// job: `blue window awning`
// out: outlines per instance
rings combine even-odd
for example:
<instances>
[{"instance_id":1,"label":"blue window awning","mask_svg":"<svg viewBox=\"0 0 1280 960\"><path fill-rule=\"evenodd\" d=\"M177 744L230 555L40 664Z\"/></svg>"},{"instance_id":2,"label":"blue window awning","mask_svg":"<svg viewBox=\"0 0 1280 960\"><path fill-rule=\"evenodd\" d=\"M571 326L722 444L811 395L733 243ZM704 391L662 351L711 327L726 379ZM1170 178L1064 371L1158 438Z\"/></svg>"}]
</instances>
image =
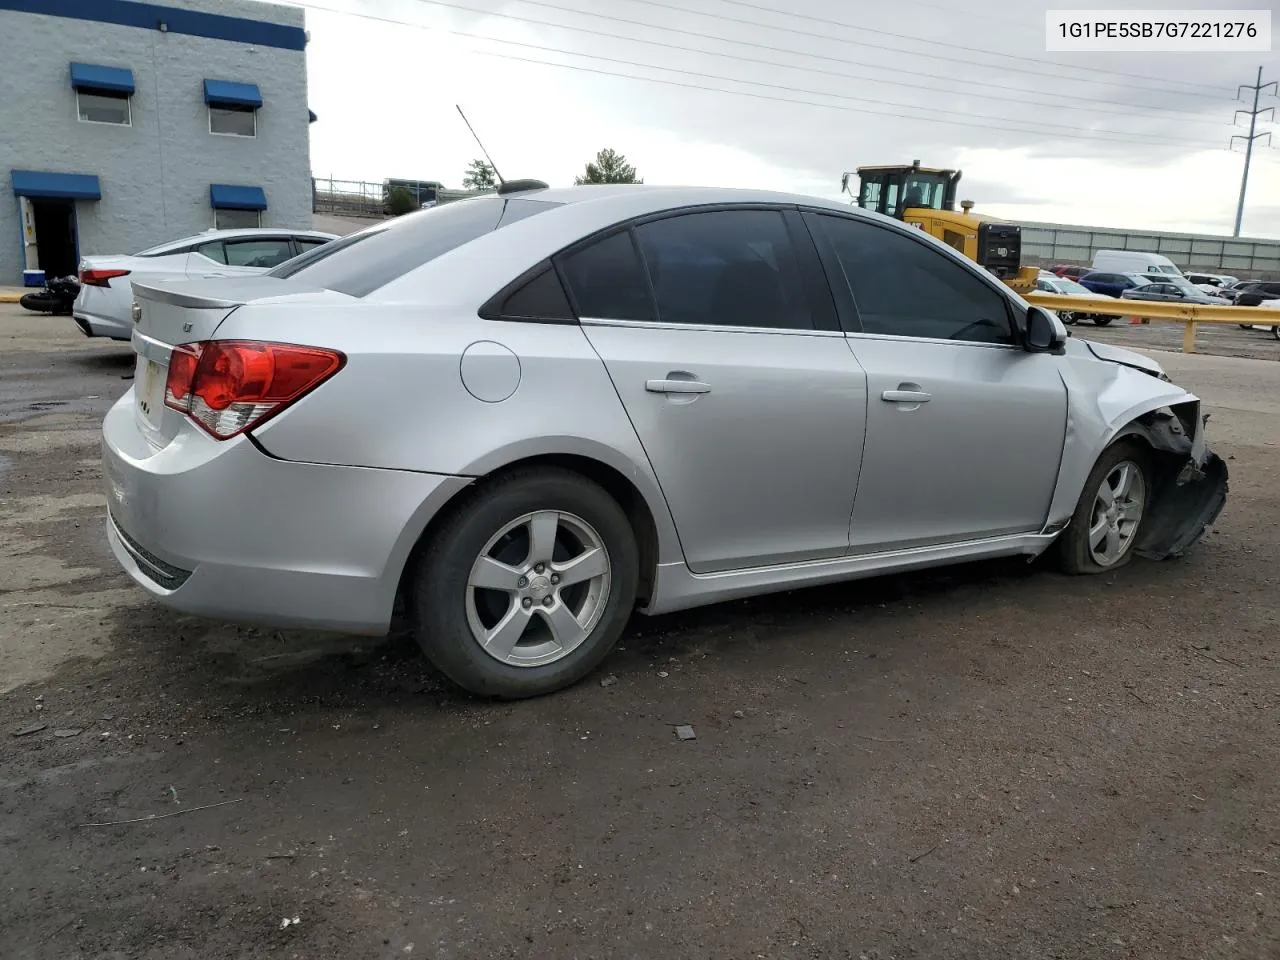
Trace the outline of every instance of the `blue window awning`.
<instances>
[{"instance_id":1,"label":"blue window awning","mask_svg":"<svg viewBox=\"0 0 1280 960\"><path fill-rule=\"evenodd\" d=\"M72 199L101 200L101 192L99 179L96 175L22 170L11 170L11 179L14 195L44 199Z\"/></svg>"},{"instance_id":2,"label":"blue window awning","mask_svg":"<svg viewBox=\"0 0 1280 960\"><path fill-rule=\"evenodd\" d=\"M133 72L129 69L72 62L70 66L70 78L72 87L78 91L115 93L132 95L135 91Z\"/></svg>"},{"instance_id":3,"label":"blue window awning","mask_svg":"<svg viewBox=\"0 0 1280 960\"><path fill-rule=\"evenodd\" d=\"M218 80L204 79L204 100L211 106L249 107L256 109L262 106L263 100L257 84Z\"/></svg>"},{"instance_id":4,"label":"blue window awning","mask_svg":"<svg viewBox=\"0 0 1280 960\"><path fill-rule=\"evenodd\" d=\"M216 209L261 210L267 209L267 201L263 188L254 186L210 184L210 198L211 206Z\"/></svg>"}]
</instances>

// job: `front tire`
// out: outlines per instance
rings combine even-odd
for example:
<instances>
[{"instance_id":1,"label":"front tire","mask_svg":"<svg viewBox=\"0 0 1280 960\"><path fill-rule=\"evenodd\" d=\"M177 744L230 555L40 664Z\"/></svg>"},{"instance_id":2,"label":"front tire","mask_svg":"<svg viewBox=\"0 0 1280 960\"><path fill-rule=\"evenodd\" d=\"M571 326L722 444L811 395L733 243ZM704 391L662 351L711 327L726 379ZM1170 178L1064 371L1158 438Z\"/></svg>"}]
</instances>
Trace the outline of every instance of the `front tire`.
<instances>
[{"instance_id":1,"label":"front tire","mask_svg":"<svg viewBox=\"0 0 1280 960\"><path fill-rule=\"evenodd\" d=\"M1075 575L1106 573L1121 568L1130 561L1149 507L1152 488L1150 458L1145 446L1131 440L1121 440L1104 451L1087 479L1075 511L1068 526L1055 544L1060 567L1068 574Z\"/></svg>"},{"instance_id":2,"label":"front tire","mask_svg":"<svg viewBox=\"0 0 1280 960\"><path fill-rule=\"evenodd\" d=\"M1096 316L1092 319L1095 326L1106 326L1110 324L1113 318L1109 316Z\"/></svg>"},{"instance_id":3,"label":"front tire","mask_svg":"<svg viewBox=\"0 0 1280 960\"><path fill-rule=\"evenodd\" d=\"M557 467L521 470L480 486L452 513L432 539L415 570L410 590L412 622L416 639L431 663L457 685L476 695L516 699L556 692L582 679L602 661L620 636L634 607L639 577L639 555L634 532L624 511L605 490L580 475Z\"/></svg>"}]
</instances>

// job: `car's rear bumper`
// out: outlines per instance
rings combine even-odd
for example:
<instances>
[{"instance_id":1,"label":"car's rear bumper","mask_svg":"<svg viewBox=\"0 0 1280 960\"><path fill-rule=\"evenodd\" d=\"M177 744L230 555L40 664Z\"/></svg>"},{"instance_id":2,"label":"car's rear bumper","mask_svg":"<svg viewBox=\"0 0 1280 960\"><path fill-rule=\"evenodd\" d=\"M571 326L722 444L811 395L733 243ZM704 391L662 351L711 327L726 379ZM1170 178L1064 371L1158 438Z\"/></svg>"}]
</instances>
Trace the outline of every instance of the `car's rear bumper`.
<instances>
[{"instance_id":1,"label":"car's rear bumper","mask_svg":"<svg viewBox=\"0 0 1280 960\"><path fill-rule=\"evenodd\" d=\"M131 339L132 333L131 321L119 319L112 317L93 314L80 310L73 310L73 319L76 324L86 336L95 337L107 337L113 339L127 341Z\"/></svg>"},{"instance_id":2,"label":"car's rear bumper","mask_svg":"<svg viewBox=\"0 0 1280 960\"><path fill-rule=\"evenodd\" d=\"M431 516L470 480L440 475L281 461L264 454L247 436L220 443L192 430L157 451L136 428L132 389L109 412L103 424L102 449L108 504L107 538L118 561L134 580L163 604L183 612L220 619L371 634L384 633L389 626L400 576L410 551Z\"/></svg>"}]
</instances>

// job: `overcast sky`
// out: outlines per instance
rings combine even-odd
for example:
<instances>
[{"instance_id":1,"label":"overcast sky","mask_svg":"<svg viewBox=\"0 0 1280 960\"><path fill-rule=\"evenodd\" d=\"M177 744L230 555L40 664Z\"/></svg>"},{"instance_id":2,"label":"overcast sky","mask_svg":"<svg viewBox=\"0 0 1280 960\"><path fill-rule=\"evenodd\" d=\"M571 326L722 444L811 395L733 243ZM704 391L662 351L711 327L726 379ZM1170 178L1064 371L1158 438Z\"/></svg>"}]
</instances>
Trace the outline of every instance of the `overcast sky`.
<instances>
[{"instance_id":1,"label":"overcast sky","mask_svg":"<svg viewBox=\"0 0 1280 960\"><path fill-rule=\"evenodd\" d=\"M975 200L977 210L1019 220L1223 233L1231 231L1243 160L1243 143L1229 152L1237 84L1280 77L1277 54L1046 54L1043 1L1029 0L576 0L299 0L307 8L310 105L320 118L312 127L312 169L318 176L379 181L388 176L439 181L456 188L477 149L453 107L460 103L506 178L531 177L568 185L602 146L623 152L647 183L755 186L838 198L841 173L862 164L910 162L962 168L960 198ZM1242 234L1280 237L1280 153L1261 144L1255 152ZM1112 2L1113 7L1273 9L1280 0L1174 0L1160 4ZM1052 7L1102 6L1085 0Z\"/></svg>"}]
</instances>

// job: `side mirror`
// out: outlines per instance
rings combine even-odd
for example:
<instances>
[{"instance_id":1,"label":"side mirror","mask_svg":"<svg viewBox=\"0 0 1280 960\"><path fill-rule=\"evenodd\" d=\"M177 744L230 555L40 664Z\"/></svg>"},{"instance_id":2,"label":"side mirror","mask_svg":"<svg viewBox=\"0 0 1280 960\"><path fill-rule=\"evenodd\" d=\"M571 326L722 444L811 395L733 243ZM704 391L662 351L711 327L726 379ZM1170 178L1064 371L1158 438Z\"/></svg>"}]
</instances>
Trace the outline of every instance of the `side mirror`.
<instances>
[{"instance_id":1,"label":"side mirror","mask_svg":"<svg viewBox=\"0 0 1280 960\"><path fill-rule=\"evenodd\" d=\"M1026 334L1026 347L1029 352L1060 352L1065 345L1067 333L1059 320L1045 309L1035 306L1028 307Z\"/></svg>"}]
</instances>

